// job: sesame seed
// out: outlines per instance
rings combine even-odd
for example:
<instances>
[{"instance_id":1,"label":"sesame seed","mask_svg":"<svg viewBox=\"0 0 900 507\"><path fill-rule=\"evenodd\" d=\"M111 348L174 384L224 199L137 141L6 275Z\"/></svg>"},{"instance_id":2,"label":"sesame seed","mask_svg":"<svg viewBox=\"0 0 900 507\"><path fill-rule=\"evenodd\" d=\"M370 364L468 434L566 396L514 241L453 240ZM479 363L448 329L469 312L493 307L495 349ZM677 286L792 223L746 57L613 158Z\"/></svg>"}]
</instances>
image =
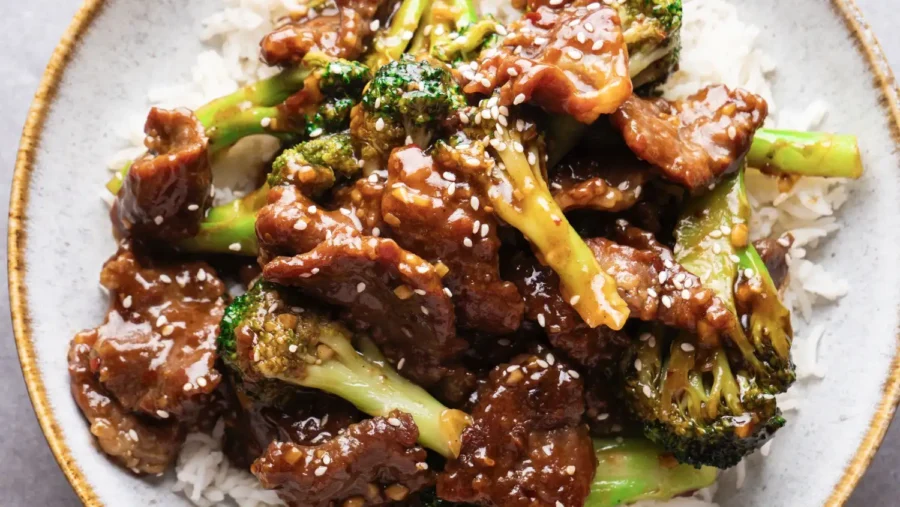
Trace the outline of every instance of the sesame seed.
<instances>
[{"instance_id":1,"label":"sesame seed","mask_svg":"<svg viewBox=\"0 0 900 507\"><path fill-rule=\"evenodd\" d=\"M197 383L200 387L204 387L207 385L207 381L205 377L201 377L197 379Z\"/></svg>"},{"instance_id":2,"label":"sesame seed","mask_svg":"<svg viewBox=\"0 0 900 507\"><path fill-rule=\"evenodd\" d=\"M547 362L551 365L555 364L555 357L552 353L548 353L546 357Z\"/></svg>"},{"instance_id":3,"label":"sesame seed","mask_svg":"<svg viewBox=\"0 0 900 507\"><path fill-rule=\"evenodd\" d=\"M294 353L296 353L299 348L298 347L296 344L290 344L288 347L289 352Z\"/></svg>"},{"instance_id":4,"label":"sesame seed","mask_svg":"<svg viewBox=\"0 0 900 507\"><path fill-rule=\"evenodd\" d=\"M668 272L666 271L661 271L659 274L658 279L660 284L664 284L668 278Z\"/></svg>"},{"instance_id":5,"label":"sesame seed","mask_svg":"<svg viewBox=\"0 0 900 507\"><path fill-rule=\"evenodd\" d=\"M307 209L308 213L313 214L317 212L317 207L314 205L310 205Z\"/></svg>"},{"instance_id":6,"label":"sesame seed","mask_svg":"<svg viewBox=\"0 0 900 507\"><path fill-rule=\"evenodd\" d=\"M297 230L302 230L300 231L307 229L308 224L303 220L302 219L298 219L295 223L293 227L293 228Z\"/></svg>"},{"instance_id":7,"label":"sesame seed","mask_svg":"<svg viewBox=\"0 0 900 507\"><path fill-rule=\"evenodd\" d=\"M569 370L568 373L571 377L576 379L580 378L580 374L575 370Z\"/></svg>"},{"instance_id":8,"label":"sesame seed","mask_svg":"<svg viewBox=\"0 0 900 507\"><path fill-rule=\"evenodd\" d=\"M164 336L170 336L174 331L174 326L170 325L165 325L161 330L161 334Z\"/></svg>"},{"instance_id":9,"label":"sesame seed","mask_svg":"<svg viewBox=\"0 0 900 507\"><path fill-rule=\"evenodd\" d=\"M666 308L671 308L672 304L672 300L670 296L666 295L663 295L661 299L661 300L663 304Z\"/></svg>"},{"instance_id":10,"label":"sesame seed","mask_svg":"<svg viewBox=\"0 0 900 507\"><path fill-rule=\"evenodd\" d=\"M468 237L465 237L463 241L464 246L471 248L473 245L473 244L472 240Z\"/></svg>"},{"instance_id":11,"label":"sesame seed","mask_svg":"<svg viewBox=\"0 0 900 507\"><path fill-rule=\"evenodd\" d=\"M443 290L443 291L448 297L452 297L452 293L449 288L444 287Z\"/></svg>"},{"instance_id":12,"label":"sesame seed","mask_svg":"<svg viewBox=\"0 0 900 507\"><path fill-rule=\"evenodd\" d=\"M164 219L161 215L157 215L154 219L154 223L157 225L161 225L163 223Z\"/></svg>"},{"instance_id":13,"label":"sesame seed","mask_svg":"<svg viewBox=\"0 0 900 507\"><path fill-rule=\"evenodd\" d=\"M172 281L171 277L165 274L161 274L159 277L159 280L164 283L171 283Z\"/></svg>"},{"instance_id":14,"label":"sesame seed","mask_svg":"<svg viewBox=\"0 0 900 507\"><path fill-rule=\"evenodd\" d=\"M387 421L391 426L398 427L402 424L400 420L394 417L390 417Z\"/></svg>"},{"instance_id":15,"label":"sesame seed","mask_svg":"<svg viewBox=\"0 0 900 507\"><path fill-rule=\"evenodd\" d=\"M165 419L169 418L169 413L163 410L157 410L156 413L160 418Z\"/></svg>"},{"instance_id":16,"label":"sesame seed","mask_svg":"<svg viewBox=\"0 0 900 507\"><path fill-rule=\"evenodd\" d=\"M469 119L468 115L464 112L460 112L459 115L460 120L463 124L467 124L469 123Z\"/></svg>"},{"instance_id":17,"label":"sesame seed","mask_svg":"<svg viewBox=\"0 0 900 507\"><path fill-rule=\"evenodd\" d=\"M642 389L643 393L646 397L650 398L652 397L652 393L649 387L649 386L644 385Z\"/></svg>"},{"instance_id":18,"label":"sesame seed","mask_svg":"<svg viewBox=\"0 0 900 507\"><path fill-rule=\"evenodd\" d=\"M128 434L131 440L134 441L138 441L139 437L137 433L134 429L129 429Z\"/></svg>"},{"instance_id":19,"label":"sesame seed","mask_svg":"<svg viewBox=\"0 0 900 507\"><path fill-rule=\"evenodd\" d=\"M576 467L573 465L568 465L565 470L567 474L571 476L575 474L576 470Z\"/></svg>"},{"instance_id":20,"label":"sesame seed","mask_svg":"<svg viewBox=\"0 0 900 507\"><path fill-rule=\"evenodd\" d=\"M416 464L416 468L421 471L427 470L428 468L428 464L425 462L419 462Z\"/></svg>"},{"instance_id":21,"label":"sesame seed","mask_svg":"<svg viewBox=\"0 0 900 507\"><path fill-rule=\"evenodd\" d=\"M536 157L534 153L529 151L527 159L529 164L531 165L535 165L536 161ZM555 185L559 185L558 183ZM561 189L561 184L560 187Z\"/></svg>"},{"instance_id":22,"label":"sesame seed","mask_svg":"<svg viewBox=\"0 0 900 507\"><path fill-rule=\"evenodd\" d=\"M636 359L635 358L634 365L635 368L639 373L642 369L642 362L640 358Z\"/></svg>"},{"instance_id":23,"label":"sesame seed","mask_svg":"<svg viewBox=\"0 0 900 507\"><path fill-rule=\"evenodd\" d=\"M127 309L131 307L132 305L132 296L128 295L122 301L122 306Z\"/></svg>"},{"instance_id":24,"label":"sesame seed","mask_svg":"<svg viewBox=\"0 0 900 507\"><path fill-rule=\"evenodd\" d=\"M746 268L744 271L744 276L748 278L752 278L756 275L755 274L754 270L750 268Z\"/></svg>"},{"instance_id":25,"label":"sesame seed","mask_svg":"<svg viewBox=\"0 0 900 507\"><path fill-rule=\"evenodd\" d=\"M597 416L597 420L599 421L603 421L609 418L610 416L610 414L606 413L602 413Z\"/></svg>"},{"instance_id":26,"label":"sesame seed","mask_svg":"<svg viewBox=\"0 0 900 507\"><path fill-rule=\"evenodd\" d=\"M372 230L372 236L376 237L380 237L381 232L380 229L381 228L375 227Z\"/></svg>"},{"instance_id":27,"label":"sesame seed","mask_svg":"<svg viewBox=\"0 0 900 507\"><path fill-rule=\"evenodd\" d=\"M592 23L588 22L586 22L584 26L586 31L590 33L593 33L594 29L594 27Z\"/></svg>"},{"instance_id":28,"label":"sesame seed","mask_svg":"<svg viewBox=\"0 0 900 507\"><path fill-rule=\"evenodd\" d=\"M157 320L156 323L156 327L160 327L164 325L168 322L167 318L164 315L160 315Z\"/></svg>"},{"instance_id":29,"label":"sesame seed","mask_svg":"<svg viewBox=\"0 0 900 507\"><path fill-rule=\"evenodd\" d=\"M187 209L190 211L195 211L199 209L199 206L196 204L191 204L187 206Z\"/></svg>"},{"instance_id":30,"label":"sesame seed","mask_svg":"<svg viewBox=\"0 0 900 507\"><path fill-rule=\"evenodd\" d=\"M366 284L363 282L361 282L357 284L357 292L360 293L364 292L366 288Z\"/></svg>"},{"instance_id":31,"label":"sesame seed","mask_svg":"<svg viewBox=\"0 0 900 507\"><path fill-rule=\"evenodd\" d=\"M242 248L240 243L236 242L229 245L229 250L237 252L237 251L241 251Z\"/></svg>"},{"instance_id":32,"label":"sesame seed","mask_svg":"<svg viewBox=\"0 0 900 507\"><path fill-rule=\"evenodd\" d=\"M382 118L378 118L375 124L376 131L381 131L384 129L385 123L383 119Z\"/></svg>"},{"instance_id":33,"label":"sesame seed","mask_svg":"<svg viewBox=\"0 0 900 507\"><path fill-rule=\"evenodd\" d=\"M377 20L373 20L370 24L369 27L372 32L377 31L380 27L380 20L376 19Z\"/></svg>"},{"instance_id":34,"label":"sesame seed","mask_svg":"<svg viewBox=\"0 0 900 507\"><path fill-rule=\"evenodd\" d=\"M531 375L530 378L533 380L539 380L541 376L539 372Z\"/></svg>"},{"instance_id":35,"label":"sesame seed","mask_svg":"<svg viewBox=\"0 0 900 507\"><path fill-rule=\"evenodd\" d=\"M683 289L681 293L681 297L686 300L690 298L690 291L687 289Z\"/></svg>"},{"instance_id":36,"label":"sesame seed","mask_svg":"<svg viewBox=\"0 0 900 507\"><path fill-rule=\"evenodd\" d=\"M315 129L308 134L312 138L318 137L319 136L324 132L322 128L317 128Z\"/></svg>"},{"instance_id":37,"label":"sesame seed","mask_svg":"<svg viewBox=\"0 0 900 507\"><path fill-rule=\"evenodd\" d=\"M429 310L423 305L424 306L420 306L420 309L423 314L427 316L428 314L429 316Z\"/></svg>"},{"instance_id":38,"label":"sesame seed","mask_svg":"<svg viewBox=\"0 0 900 507\"><path fill-rule=\"evenodd\" d=\"M399 360L397 364L397 369L400 370L402 369L405 364L405 357Z\"/></svg>"},{"instance_id":39,"label":"sesame seed","mask_svg":"<svg viewBox=\"0 0 900 507\"><path fill-rule=\"evenodd\" d=\"M710 237L715 238L721 238L722 236L722 232L719 230L718 229L711 231L709 234Z\"/></svg>"},{"instance_id":40,"label":"sesame seed","mask_svg":"<svg viewBox=\"0 0 900 507\"><path fill-rule=\"evenodd\" d=\"M522 93L518 93L515 97L512 104L517 105L521 104L526 101L526 96Z\"/></svg>"},{"instance_id":41,"label":"sesame seed","mask_svg":"<svg viewBox=\"0 0 900 507\"><path fill-rule=\"evenodd\" d=\"M327 471L327 467L323 466L321 466L316 468L314 472L315 476L320 477L324 475Z\"/></svg>"},{"instance_id":42,"label":"sesame seed","mask_svg":"<svg viewBox=\"0 0 900 507\"><path fill-rule=\"evenodd\" d=\"M189 382L184 384L183 389L185 391L189 391L193 389L193 385Z\"/></svg>"},{"instance_id":43,"label":"sesame seed","mask_svg":"<svg viewBox=\"0 0 900 507\"><path fill-rule=\"evenodd\" d=\"M329 454L325 454L322 458L322 462L326 465L330 464L332 461L332 460Z\"/></svg>"},{"instance_id":44,"label":"sesame seed","mask_svg":"<svg viewBox=\"0 0 900 507\"><path fill-rule=\"evenodd\" d=\"M714 254L720 254L721 252L721 247L719 243L715 243L712 248Z\"/></svg>"},{"instance_id":45,"label":"sesame seed","mask_svg":"<svg viewBox=\"0 0 900 507\"><path fill-rule=\"evenodd\" d=\"M695 348L692 344L688 343L682 343L680 347L683 351L687 352L691 352L695 350Z\"/></svg>"},{"instance_id":46,"label":"sesame seed","mask_svg":"<svg viewBox=\"0 0 900 507\"><path fill-rule=\"evenodd\" d=\"M740 258L736 255L732 254L728 256L730 260L735 263L739 263L740 262Z\"/></svg>"},{"instance_id":47,"label":"sesame seed","mask_svg":"<svg viewBox=\"0 0 900 507\"><path fill-rule=\"evenodd\" d=\"M570 305L575 306L580 300L580 295L574 295L569 301Z\"/></svg>"},{"instance_id":48,"label":"sesame seed","mask_svg":"<svg viewBox=\"0 0 900 507\"><path fill-rule=\"evenodd\" d=\"M545 369L549 367L549 364L545 361L541 359L538 359L536 362L540 367Z\"/></svg>"},{"instance_id":49,"label":"sesame seed","mask_svg":"<svg viewBox=\"0 0 900 507\"><path fill-rule=\"evenodd\" d=\"M267 117L265 117L261 119L260 124L263 128L267 128L270 126L271 122L271 118Z\"/></svg>"}]
</instances>

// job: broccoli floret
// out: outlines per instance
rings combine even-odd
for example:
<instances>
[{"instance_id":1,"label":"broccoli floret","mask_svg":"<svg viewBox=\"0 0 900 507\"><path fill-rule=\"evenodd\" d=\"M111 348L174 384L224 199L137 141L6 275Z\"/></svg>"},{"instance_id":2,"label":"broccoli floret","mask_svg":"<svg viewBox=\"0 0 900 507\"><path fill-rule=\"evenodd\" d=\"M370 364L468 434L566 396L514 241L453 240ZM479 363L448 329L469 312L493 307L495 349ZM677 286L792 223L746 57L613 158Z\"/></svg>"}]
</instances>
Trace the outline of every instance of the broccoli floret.
<instances>
[{"instance_id":1,"label":"broccoli floret","mask_svg":"<svg viewBox=\"0 0 900 507\"><path fill-rule=\"evenodd\" d=\"M601 269L592 252L570 224L552 196L544 176L546 159L543 140L534 123L521 116L517 107L498 107L498 98L483 100L478 106L464 109L460 114L463 131L450 140L450 144L459 152L463 167L475 168L480 165L487 194L495 211L505 222L519 230L531 244L541 259L560 276L562 294L590 327L605 325L614 329L622 329L629 314L628 307L618 294L615 280Z\"/></svg>"},{"instance_id":2,"label":"broccoli floret","mask_svg":"<svg viewBox=\"0 0 900 507\"><path fill-rule=\"evenodd\" d=\"M590 494L585 503L585 507L612 507L642 500L663 501L710 486L715 482L718 471L711 467L702 467L698 469L688 465L679 465L673 456L660 447L647 440L640 438L629 438L625 439L594 439L593 444L598 463Z\"/></svg>"},{"instance_id":3,"label":"broccoli floret","mask_svg":"<svg viewBox=\"0 0 900 507\"><path fill-rule=\"evenodd\" d=\"M441 404L423 389L401 376L389 366L373 343L364 337L356 337L358 348L354 348L352 333L342 325L330 320L324 313L308 305L290 289L266 282L259 282L246 294L236 299L226 311L217 341L219 353L225 363L243 384L252 386L274 381L287 385L322 390L351 402L360 410L373 416L385 416L395 409L411 414L418 427L422 444L448 458L458 454L462 430L470 423L470 417L461 411L449 409Z\"/></svg>"},{"instance_id":4,"label":"broccoli floret","mask_svg":"<svg viewBox=\"0 0 900 507\"><path fill-rule=\"evenodd\" d=\"M404 145L409 141L422 147L427 147L436 133L440 122L465 105L467 101L447 68L424 61L417 61L405 54L401 59L388 63L380 68L365 90L360 107L354 110L351 127L355 140L360 144L362 157L367 160L376 158L384 160L393 148Z\"/></svg>"},{"instance_id":5,"label":"broccoli floret","mask_svg":"<svg viewBox=\"0 0 900 507\"><path fill-rule=\"evenodd\" d=\"M677 62L680 49L680 31L682 24L682 0L626 0L617 4L622 24L623 34L629 51L629 69L635 88L662 80L674 67Z\"/></svg>"},{"instance_id":6,"label":"broccoli floret","mask_svg":"<svg viewBox=\"0 0 900 507\"><path fill-rule=\"evenodd\" d=\"M630 355L626 355L625 391L629 406L634 415L644 423L644 435L674 454L678 461L698 466L708 465L723 469L733 466L764 443L784 422L773 396L760 387L756 379L745 372L732 370L726 349L721 346L711 348L697 347L692 337L670 337L662 330L657 329L643 334Z\"/></svg>"},{"instance_id":7,"label":"broccoli floret","mask_svg":"<svg viewBox=\"0 0 900 507\"><path fill-rule=\"evenodd\" d=\"M284 184L294 184L301 188L307 196L316 196L334 185L337 175L343 178L353 178L360 170L359 163L355 156L351 136L346 132L326 136L301 143L279 155L273 163L268 179L268 184L273 187Z\"/></svg>"},{"instance_id":8,"label":"broccoli floret","mask_svg":"<svg viewBox=\"0 0 900 507\"><path fill-rule=\"evenodd\" d=\"M644 334L623 363L627 398L631 411L645 424L645 435L671 452L682 462L728 468L759 447L785 422L776 404L775 395L786 390L795 377L790 357L791 329L789 312L779 301L777 291L761 259L747 240L749 208L743 184L743 170L719 183L714 190L689 202L676 230L676 260L716 294L733 314L733 326L721 337L710 330L699 332L698 336L680 335L673 338L658 328Z\"/></svg>"},{"instance_id":9,"label":"broccoli floret","mask_svg":"<svg viewBox=\"0 0 900 507\"><path fill-rule=\"evenodd\" d=\"M491 17L479 19L477 11L472 0L435 0L430 2L410 47L407 53L424 58L432 57L447 63L456 63L473 59L481 49L495 42L497 32L502 30L500 24Z\"/></svg>"}]
</instances>

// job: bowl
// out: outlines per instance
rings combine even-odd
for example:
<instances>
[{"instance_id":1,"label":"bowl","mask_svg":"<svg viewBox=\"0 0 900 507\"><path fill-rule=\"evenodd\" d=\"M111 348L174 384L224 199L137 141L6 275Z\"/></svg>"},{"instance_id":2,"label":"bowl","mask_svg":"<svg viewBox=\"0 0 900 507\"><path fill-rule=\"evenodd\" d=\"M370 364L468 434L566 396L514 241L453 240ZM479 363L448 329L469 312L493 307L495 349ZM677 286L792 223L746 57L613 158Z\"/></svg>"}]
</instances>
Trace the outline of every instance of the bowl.
<instances>
[{"instance_id":1,"label":"bowl","mask_svg":"<svg viewBox=\"0 0 900 507\"><path fill-rule=\"evenodd\" d=\"M70 395L66 361L67 344L75 332L103 321L107 300L97 283L100 266L115 249L104 203L99 197L108 174L104 167L105 156L121 147L111 130L126 115L146 110L145 94L151 83L169 83L187 77L194 59L202 47L195 34L199 21L221 7L218 0L137 2L120 0L86 0L53 55L28 116L17 161L12 190L9 230L9 276L13 324L22 368L37 416L56 459L82 501L88 505L189 505L188 501L169 490L171 478L144 481L112 464L94 446L86 424ZM826 327L827 339L820 345L819 356L828 373L824 378L806 385L800 410L789 414L789 424L778 434L767 458L750 460L742 489L724 475L716 499L725 506L786 505L797 507L843 504L869 463L888 426L900 393L900 362L896 353L900 292L896 248L900 241L900 178L896 177L900 161L900 109L891 71L875 39L852 0L759 0L738 5L740 15L761 28L760 45L779 62L772 80L775 101L782 105L823 99L832 106L823 128L859 135L866 168L866 176L851 185L851 197L840 213L841 229L814 253L817 261L849 282L849 296L815 311L813 321Z\"/></svg>"}]
</instances>

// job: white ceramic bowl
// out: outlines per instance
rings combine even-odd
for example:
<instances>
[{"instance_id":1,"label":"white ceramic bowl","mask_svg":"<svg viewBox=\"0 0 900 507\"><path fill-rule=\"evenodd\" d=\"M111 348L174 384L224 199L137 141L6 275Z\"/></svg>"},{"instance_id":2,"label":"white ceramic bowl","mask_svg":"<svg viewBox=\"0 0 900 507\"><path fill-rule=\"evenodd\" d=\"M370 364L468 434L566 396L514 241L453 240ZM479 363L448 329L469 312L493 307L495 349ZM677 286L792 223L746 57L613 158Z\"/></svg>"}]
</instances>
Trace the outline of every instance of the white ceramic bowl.
<instances>
[{"instance_id":1,"label":"white ceramic bowl","mask_svg":"<svg viewBox=\"0 0 900 507\"><path fill-rule=\"evenodd\" d=\"M118 147L111 130L121 115L143 110L146 90L154 82L173 82L186 76L200 47L195 34L197 22L219 6L219 0L134 2L122 0L87 0L54 54L28 119L15 172L9 227L10 290L15 332L24 375L40 422L63 471L85 504L149 506L188 504L157 482L138 479L110 463L95 449L87 427L71 397L66 366L67 344L76 330L97 325L104 317L106 301L97 284L99 269L114 248L105 206L98 196L108 174L103 167L104 157ZM763 30L763 47L780 62L774 91L778 104L808 103L811 96L823 98L832 106L825 128L859 135L868 172L854 187L850 202L840 211L844 228L817 253L818 260L850 281L850 295L836 305L817 312L816 321L827 324L830 337L819 353L829 373L824 380L813 385L801 411L792 415L766 462L750 468L744 488L739 491L724 483L719 499L725 506L812 506L843 503L876 450L887 426L900 390L900 366L896 362L899 290L896 246L900 244L897 136L900 112L893 79L876 43L850 0L759 0L738 3L741 13Z\"/></svg>"}]
</instances>

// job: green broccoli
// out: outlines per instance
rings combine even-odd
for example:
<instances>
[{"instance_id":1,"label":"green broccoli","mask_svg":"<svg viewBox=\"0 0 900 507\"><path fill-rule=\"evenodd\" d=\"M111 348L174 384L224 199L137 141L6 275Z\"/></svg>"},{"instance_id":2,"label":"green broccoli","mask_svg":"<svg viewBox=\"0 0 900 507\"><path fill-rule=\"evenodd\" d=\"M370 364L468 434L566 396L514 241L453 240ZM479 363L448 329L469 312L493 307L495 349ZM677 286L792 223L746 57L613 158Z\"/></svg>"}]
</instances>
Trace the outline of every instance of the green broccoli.
<instances>
[{"instance_id":1,"label":"green broccoli","mask_svg":"<svg viewBox=\"0 0 900 507\"><path fill-rule=\"evenodd\" d=\"M325 314L307 305L289 289L265 282L258 282L249 292L239 297L226 309L217 341L219 354L226 366L236 374L247 391L253 393L256 385L271 389L270 381L279 381L284 384L321 390L338 396L352 403L363 412L375 416L385 416L395 409L411 414L418 427L422 444L446 457L458 455L462 431L470 422L470 417L461 411L449 409L437 401L426 391L391 369L372 342L362 337L356 337L358 348L354 348L352 333L341 325L328 319Z\"/></svg>"},{"instance_id":2,"label":"green broccoli","mask_svg":"<svg viewBox=\"0 0 900 507\"><path fill-rule=\"evenodd\" d=\"M682 24L682 0L627 0L616 3L622 23L623 33L629 54L629 70L635 88L648 84L660 81L665 78L677 63L680 47L680 32Z\"/></svg>"},{"instance_id":3,"label":"green broccoli","mask_svg":"<svg viewBox=\"0 0 900 507\"><path fill-rule=\"evenodd\" d=\"M383 28L377 33L372 44L373 50L367 55L365 62L370 68L376 71L382 66L399 59L406 50L418 29L421 20L431 0L403 0L391 19L390 25Z\"/></svg>"},{"instance_id":4,"label":"green broccoli","mask_svg":"<svg viewBox=\"0 0 900 507\"><path fill-rule=\"evenodd\" d=\"M195 236L181 241L176 245L178 249L189 252L206 253L237 254L248 256L257 255L258 247L255 225L257 212L266 204L266 195L270 187L265 185L242 198L219 206L210 208L201 224L198 232Z\"/></svg>"},{"instance_id":5,"label":"green broccoli","mask_svg":"<svg viewBox=\"0 0 900 507\"><path fill-rule=\"evenodd\" d=\"M299 144L279 155L273 163L268 179L268 184L272 187L287 183L291 183L300 186L306 195L315 196L332 187L336 179L335 172L343 178L352 178L360 172L360 165L355 156L351 136L345 132L314 139Z\"/></svg>"},{"instance_id":6,"label":"green broccoli","mask_svg":"<svg viewBox=\"0 0 900 507\"><path fill-rule=\"evenodd\" d=\"M671 452L682 462L728 468L759 447L785 422L775 402L775 395L785 391L795 378L790 356L791 331L789 311L779 302L777 291L761 259L747 240L749 209L743 183L743 170L722 181L713 191L690 201L676 229L676 260L693 273L722 300L734 316L732 329L723 336L691 336L683 334L675 336L663 329L654 328L643 334L623 363L627 401L633 414L643 422L645 435Z\"/></svg>"},{"instance_id":7,"label":"green broccoli","mask_svg":"<svg viewBox=\"0 0 900 507\"><path fill-rule=\"evenodd\" d=\"M453 63L472 60L481 49L495 40L495 34L504 30L499 23L492 18L479 19L478 13L472 0L436 0L430 2L410 47L407 52L416 56L431 57L447 63Z\"/></svg>"},{"instance_id":8,"label":"green broccoli","mask_svg":"<svg viewBox=\"0 0 900 507\"><path fill-rule=\"evenodd\" d=\"M718 470L711 467L702 467L698 469L688 465L680 465L673 457L658 446L647 440L638 438L604 440L594 439L593 444L598 463L590 494L585 503L585 507L612 507L642 500L654 500L663 501L710 486L716 479Z\"/></svg>"},{"instance_id":9,"label":"green broccoli","mask_svg":"<svg viewBox=\"0 0 900 507\"><path fill-rule=\"evenodd\" d=\"M863 172L863 166L856 136L815 132L806 132L760 129L755 134L747 159L748 166L759 169L766 173L805 176L860 178Z\"/></svg>"},{"instance_id":10,"label":"green broccoli","mask_svg":"<svg viewBox=\"0 0 900 507\"><path fill-rule=\"evenodd\" d=\"M411 142L424 148L430 144L442 120L452 115L466 104L466 99L450 72L446 68L423 61L416 61L408 55L404 56L381 67L367 87L363 95L360 107L356 108L351 123L351 132L361 147L361 154L364 160L377 159L384 160L393 148Z\"/></svg>"},{"instance_id":11,"label":"green broccoli","mask_svg":"<svg viewBox=\"0 0 900 507\"><path fill-rule=\"evenodd\" d=\"M520 115L517 107L497 107L498 99L494 97L483 101L476 107L467 108L459 114L464 128L451 142L454 149L462 153L463 165L469 167L483 165L483 176L486 192L497 215L524 235L543 261L560 276L562 294L589 326L594 327L602 324L615 329L622 329L629 314L628 307L618 294L615 280L601 269L592 252L568 221L551 194L544 176L544 143L534 124Z\"/></svg>"}]
</instances>

